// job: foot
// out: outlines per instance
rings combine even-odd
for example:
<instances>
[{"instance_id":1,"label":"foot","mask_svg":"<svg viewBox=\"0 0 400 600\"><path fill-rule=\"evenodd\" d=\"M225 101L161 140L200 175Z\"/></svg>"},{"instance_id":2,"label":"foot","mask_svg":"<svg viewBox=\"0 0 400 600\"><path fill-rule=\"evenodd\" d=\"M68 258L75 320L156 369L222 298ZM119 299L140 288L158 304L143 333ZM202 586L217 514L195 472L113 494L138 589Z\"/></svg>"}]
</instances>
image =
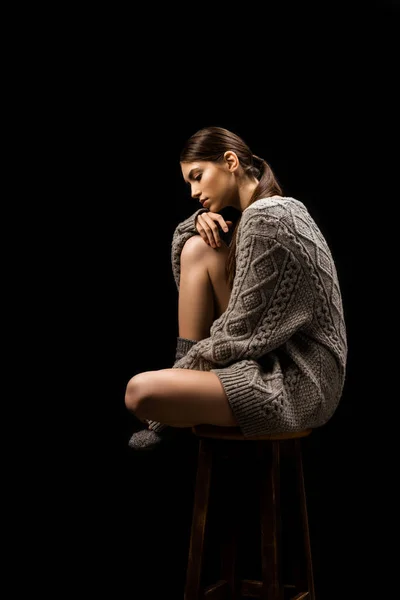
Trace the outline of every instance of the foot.
<instances>
[{"instance_id":1,"label":"foot","mask_svg":"<svg viewBox=\"0 0 400 600\"><path fill-rule=\"evenodd\" d=\"M178 428L170 426L167 426L159 432L156 432L150 429L145 429L134 433L128 443L129 447L137 451L149 451L162 446L163 445L176 441L191 432L191 429L183 428Z\"/></svg>"}]
</instances>

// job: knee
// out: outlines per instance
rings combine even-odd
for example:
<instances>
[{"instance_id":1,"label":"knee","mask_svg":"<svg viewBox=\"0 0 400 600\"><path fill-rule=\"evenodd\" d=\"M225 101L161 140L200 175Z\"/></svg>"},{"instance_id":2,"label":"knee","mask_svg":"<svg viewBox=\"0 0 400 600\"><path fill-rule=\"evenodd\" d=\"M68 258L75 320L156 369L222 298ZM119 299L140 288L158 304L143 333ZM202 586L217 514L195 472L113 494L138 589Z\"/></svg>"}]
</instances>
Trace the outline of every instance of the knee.
<instances>
[{"instance_id":1,"label":"knee","mask_svg":"<svg viewBox=\"0 0 400 600\"><path fill-rule=\"evenodd\" d=\"M184 245L182 249L181 256L181 266L183 267L186 265L194 263L198 265L201 261L205 260L208 255L214 250L209 246L206 243L201 237L200 235L194 235L187 240Z\"/></svg>"},{"instance_id":2,"label":"knee","mask_svg":"<svg viewBox=\"0 0 400 600\"><path fill-rule=\"evenodd\" d=\"M149 372L144 372L136 375L130 379L126 387L125 396L125 405L128 410L138 416L140 412L140 408L150 392L149 383Z\"/></svg>"}]
</instances>

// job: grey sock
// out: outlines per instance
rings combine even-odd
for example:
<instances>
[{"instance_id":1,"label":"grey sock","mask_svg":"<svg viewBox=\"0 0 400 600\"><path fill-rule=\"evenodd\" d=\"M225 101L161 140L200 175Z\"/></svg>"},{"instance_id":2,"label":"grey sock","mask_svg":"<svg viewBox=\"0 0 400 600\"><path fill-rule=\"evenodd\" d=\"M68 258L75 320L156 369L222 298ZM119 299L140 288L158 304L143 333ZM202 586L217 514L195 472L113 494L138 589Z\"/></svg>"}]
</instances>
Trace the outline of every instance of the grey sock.
<instances>
[{"instance_id":1,"label":"grey sock","mask_svg":"<svg viewBox=\"0 0 400 600\"><path fill-rule=\"evenodd\" d=\"M187 353L191 348L191 347L197 343L197 341L185 338L179 337L177 339L176 353L175 356L175 362L180 359L187 354Z\"/></svg>"},{"instance_id":2,"label":"grey sock","mask_svg":"<svg viewBox=\"0 0 400 600\"><path fill-rule=\"evenodd\" d=\"M158 432L149 429L145 429L134 433L128 443L129 447L135 450L145 451L152 450L160 445L161 443L175 439L181 430L180 428L176 428L169 426L165 426L165 428Z\"/></svg>"},{"instance_id":3,"label":"grey sock","mask_svg":"<svg viewBox=\"0 0 400 600\"><path fill-rule=\"evenodd\" d=\"M142 430L133 434L128 443L129 447L139 451L148 450L152 450L164 441L171 440L175 438L180 433L185 432L187 428L172 427L156 421L148 420L149 429ZM178 336L175 357L175 362L187 354L191 347L197 343L197 340L193 340L184 338Z\"/></svg>"}]
</instances>

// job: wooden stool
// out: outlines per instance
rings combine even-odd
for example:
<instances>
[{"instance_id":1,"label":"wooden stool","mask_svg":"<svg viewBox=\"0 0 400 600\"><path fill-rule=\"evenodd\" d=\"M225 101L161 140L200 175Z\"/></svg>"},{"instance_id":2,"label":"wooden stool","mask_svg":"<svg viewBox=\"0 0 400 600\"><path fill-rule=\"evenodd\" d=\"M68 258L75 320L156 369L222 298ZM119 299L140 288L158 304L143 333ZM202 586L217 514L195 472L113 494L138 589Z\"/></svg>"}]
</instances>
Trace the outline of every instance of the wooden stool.
<instances>
[{"instance_id":1,"label":"wooden stool","mask_svg":"<svg viewBox=\"0 0 400 600\"><path fill-rule=\"evenodd\" d=\"M241 598L259 598L263 600L315 600L313 573L300 439L311 434L311 429L298 432L244 438L239 428L200 425L192 428L193 433L199 437L199 451L194 496L194 502L185 588L184 600L237 600ZM241 579L238 575L238 535L240 531L240 523L244 518L236 501L244 491L249 496L249 488L239 475L241 462L247 468L256 465L258 474L249 481L259 486L260 506L259 510L261 543L261 581L252 579ZM291 571L291 581L283 585L283 554L280 485L280 458L284 443L290 450L289 457L296 473L297 500L293 500L288 514L291 535L296 523L300 533L297 540L302 542ZM204 547L210 533L207 527L211 488L218 485L217 479L212 485L212 468L218 459L224 461L223 472L229 471L224 491L219 490L219 498L223 498L223 514L218 515L218 530L223 532L219 555L220 559L220 573L216 584L205 586L203 579ZM252 463L245 462L251 457Z\"/></svg>"}]
</instances>

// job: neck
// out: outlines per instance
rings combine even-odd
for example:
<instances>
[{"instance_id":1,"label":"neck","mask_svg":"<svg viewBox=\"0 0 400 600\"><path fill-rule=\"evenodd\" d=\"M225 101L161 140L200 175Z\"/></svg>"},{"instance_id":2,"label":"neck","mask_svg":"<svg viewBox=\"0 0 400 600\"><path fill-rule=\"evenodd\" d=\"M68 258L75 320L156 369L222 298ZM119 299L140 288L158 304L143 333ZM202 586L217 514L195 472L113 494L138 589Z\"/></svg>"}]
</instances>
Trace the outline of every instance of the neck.
<instances>
[{"instance_id":1,"label":"neck","mask_svg":"<svg viewBox=\"0 0 400 600\"><path fill-rule=\"evenodd\" d=\"M239 186L239 206L237 207L242 213L246 209L249 204L251 198L259 182L256 178L252 179L246 179L243 184Z\"/></svg>"}]
</instances>

